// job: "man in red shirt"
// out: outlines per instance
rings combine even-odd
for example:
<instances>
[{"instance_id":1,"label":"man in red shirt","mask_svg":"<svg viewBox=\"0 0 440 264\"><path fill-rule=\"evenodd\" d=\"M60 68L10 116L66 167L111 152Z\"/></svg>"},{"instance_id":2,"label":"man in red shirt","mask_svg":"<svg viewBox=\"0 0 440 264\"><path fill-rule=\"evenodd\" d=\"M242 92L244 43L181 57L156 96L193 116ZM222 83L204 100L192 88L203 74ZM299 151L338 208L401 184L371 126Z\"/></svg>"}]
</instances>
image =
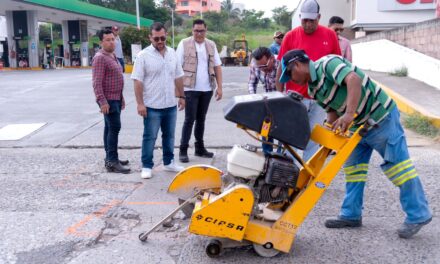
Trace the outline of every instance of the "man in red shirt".
<instances>
[{"instance_id":1,"label":"man in red shirt","mask_svg":"<svg viewBox=\"0 0 440 264\"><path fill-rule=\"evenodd\" d=\"M320 8L318 3L314 0L305 0L302 5L300 11L301 26L295 28L287 33L284 37L277 59L280 60L283 58L284 54L293 49L303 49L311 60L317 60L324 56L331 54L341 55L339 43L336 33L332 30L326 27L319 25L320 14L319 12ZM278 81L281 75L281 62L277 70L276 86L278 91L293 91L301 94L304 98L303 102L306 106L308 111L310 126L312 128L317 124L322 124L326 116L324 110L310 98L307 92L307 85L301 86L290 81L285 86ZM310 141L303 153L303 159L307 160L312 157L314 153L318 150L319 146L312 141Z\"/></svg>"},{"instance_id":2,"label":"man in red shirt","mask_svg":"<svg viewBox=\"0 0 440 264\"><path fill-rule=\"evenodd\" d=\"M121 112L125 107L125 102L123 96L123 92L124 80L121 66L114 53L115 47L115 38L111 30L103 30L98 33L102 49L97 52L93 59L92 68L93 87L96 100L104 117L105 128L104 126L104 147L106 152L105 165L106 169L110 172L125 173L129 173L130 169L124 166L130 163L126 160L119 160L118 153L118 137L121 126L121 122L120 118Z\"/></svg>"}]
</instances>

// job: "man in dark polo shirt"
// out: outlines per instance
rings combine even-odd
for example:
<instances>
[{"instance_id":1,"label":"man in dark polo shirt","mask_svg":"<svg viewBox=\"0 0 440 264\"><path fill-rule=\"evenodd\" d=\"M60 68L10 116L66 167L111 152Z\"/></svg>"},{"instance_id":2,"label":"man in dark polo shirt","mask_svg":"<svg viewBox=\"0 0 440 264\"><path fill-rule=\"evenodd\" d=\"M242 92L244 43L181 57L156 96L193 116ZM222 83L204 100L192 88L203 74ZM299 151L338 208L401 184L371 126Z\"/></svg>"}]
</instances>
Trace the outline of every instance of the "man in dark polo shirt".
<instances>
[{"instance_id":1,"label":"man in dark polo shirt","mask_svg":"<svg viewBox=\"0 0 440 264\"><path fill-rule=\"evenodd\" d=\"M101 48L94 57L92 67L93 87L97 102L104 117L105 126L104 131L104 147L106 152L105 163L106 169L110 172L125 173L129 173L130 169L123 166L128 164L128 160L123 161L119 160L118 153L118 136L121 126L120 116L121 112L125 107L125 102L123 96L123 91L124 81L121 67L114 53L115 47L115 38L111 30L103 30L98 33L100 41Z\"/></svg>"}]
</instances>

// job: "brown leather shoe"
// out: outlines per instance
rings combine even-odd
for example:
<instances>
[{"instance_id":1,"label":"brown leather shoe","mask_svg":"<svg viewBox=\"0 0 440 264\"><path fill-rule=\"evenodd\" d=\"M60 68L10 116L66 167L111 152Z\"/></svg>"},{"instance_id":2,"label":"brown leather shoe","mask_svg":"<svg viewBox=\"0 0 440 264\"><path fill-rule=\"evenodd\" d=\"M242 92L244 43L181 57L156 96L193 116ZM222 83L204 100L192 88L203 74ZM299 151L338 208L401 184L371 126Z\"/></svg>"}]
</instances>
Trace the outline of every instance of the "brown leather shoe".
<instances>
[{"instance_id":1,"label":"brown leather shoe","mask_svg":"<svg viewBox=\"0 0 440 264\"><path fill-rule=\"evenodd\" d=\"M106 168L108 172L112 172L119 173L127 174L131 172L130 168L127 168L122 165L121 164L119 161L110 161L106 163Z\"/></svg>"}]
</instances>

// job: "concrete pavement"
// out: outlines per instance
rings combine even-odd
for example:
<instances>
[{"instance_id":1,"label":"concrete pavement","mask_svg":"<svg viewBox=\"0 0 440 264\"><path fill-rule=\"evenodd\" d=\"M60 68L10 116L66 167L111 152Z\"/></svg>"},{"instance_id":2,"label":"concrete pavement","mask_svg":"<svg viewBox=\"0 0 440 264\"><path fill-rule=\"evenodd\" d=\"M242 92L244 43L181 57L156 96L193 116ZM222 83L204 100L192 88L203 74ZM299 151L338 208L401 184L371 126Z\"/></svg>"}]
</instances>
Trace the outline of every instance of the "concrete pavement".
<instances>
[{"instance_id":1,"label":"concrete pavement","mask_svg":"<svg viewBox=\"0 0 440 264\"><path fill-rule=\"evenodd\" d=\"M137 238L139 233L151 227L176 206L176 199L165 192L174 174L162 170L160 149L156 150L154 176L151 180L140 180L140 143L142 131L142 122L135 112L132 83L126 75L126 92L127 107L122 116L123 124L120 137L121 158L129 158L133 173L125 175L107 173L103 168L102 132L103 124L92 94L90 69L34 72L5 72L0 74L2 89L0 100L0 128L10 123L48 123L43 128L19 141L0 141L0 228L2 236L0 243L0 263L251 263L265 263L269 260L259 257L247 247L227 251L220 259L209 259L204 252L205 238L187 233L188 221L179 213L172 228L162 228L150 236L147 243L141 243ZM339 174L301 227L290 254L284 254L270 261L280 263L439 263L440 233L438 216L440 209L440 189L437 183L440 160L440 146L431 140L407 131L411 155L424 184L435 219L411 240L398 239L396 232L404 217L398 201L398 191L379 170L380 158L374 154L371 164L365 196L364 227L352 230L331 230L323 227L324 218L337 215L343 196L345 179ZM207 163L226 171L226 155L233 144L258 143L223 118L222 108L232 96L247 93L247 68L224 68L224 99L218 102L212 101L207 120L206 143L216 154L214 159L195 158L190 150L191 164ZM183 115L179 112L175 143L179 141Z\"/></svg>"},{"instance_id":2,"label":"concrete pavement","mask_svg":"<svg viewBox=\"0 0 440 264\"><path fill-rule=\"evenodd\" d=\"M393 76L387 73L367 71L370 77L377 81L382 88L395 100L401 112L409 114L417 113L429 119L432 124L439 128L440 128L440 90L430 86L423 82L406 77Z\"/></svg>"}]
</instances>

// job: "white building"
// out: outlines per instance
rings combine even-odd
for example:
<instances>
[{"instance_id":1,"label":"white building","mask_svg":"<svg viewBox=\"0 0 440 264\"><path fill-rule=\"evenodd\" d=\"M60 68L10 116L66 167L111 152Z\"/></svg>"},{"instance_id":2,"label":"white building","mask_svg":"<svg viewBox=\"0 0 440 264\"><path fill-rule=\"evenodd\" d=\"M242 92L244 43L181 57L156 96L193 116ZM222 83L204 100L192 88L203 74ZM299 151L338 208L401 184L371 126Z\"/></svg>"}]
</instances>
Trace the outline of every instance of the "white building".
<instances>
[{"instance_id":1,"label":"white building","mask_svg":"<svg viewBox=\"0 0 440 264\"><path fill-rule=\"evenodd\" d=\"M350 28L355 31L357 36L362 36L369 33L407 25L436 18L435 10L436 6L435 0L317 0L320 6L321 19L320 24L327 26L330 17L335 16L341 16L345 21L345 27ZM304 0L301 0L293 15L292 23L292 27L300 26L300 20L299 15L301 6Z\"/></svg>"}]
</instances>

